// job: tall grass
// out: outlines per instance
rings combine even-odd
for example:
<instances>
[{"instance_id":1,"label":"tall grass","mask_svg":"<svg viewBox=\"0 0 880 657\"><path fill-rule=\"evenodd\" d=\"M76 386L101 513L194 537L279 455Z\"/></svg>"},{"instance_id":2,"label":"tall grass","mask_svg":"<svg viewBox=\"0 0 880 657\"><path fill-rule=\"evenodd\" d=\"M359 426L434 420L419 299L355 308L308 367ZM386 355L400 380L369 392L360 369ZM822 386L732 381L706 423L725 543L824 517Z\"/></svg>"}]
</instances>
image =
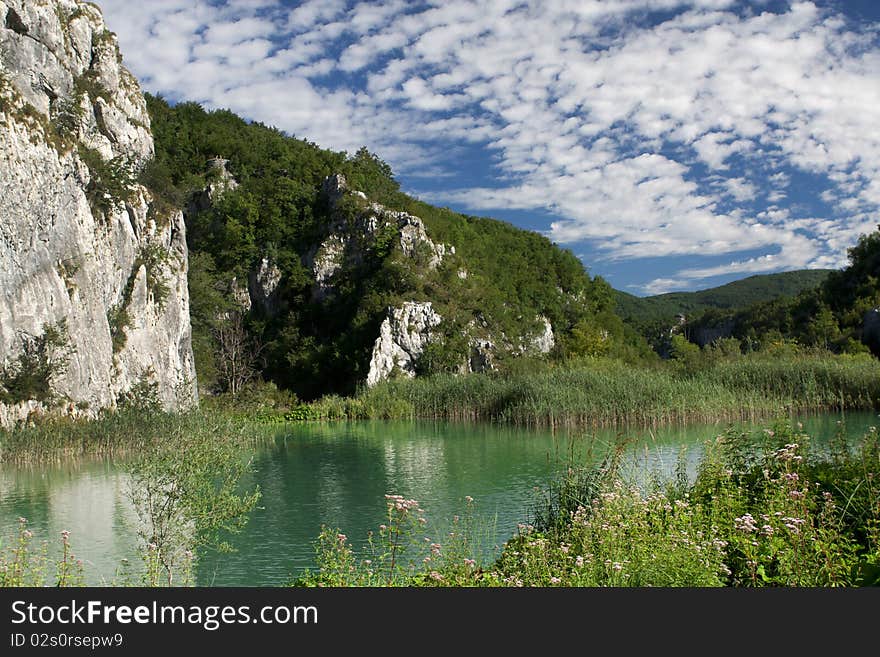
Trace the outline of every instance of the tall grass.
<instances>
[{"instance_id":1,"label":"tall grass","mask_svg":"<svg viewBox=\"0 0 880 657\"><path fill-rule=\"evenodd\" d=\"M880 400L880 365L875 360L827 356L802 355L777 358L754 356L720 362L691 376L672 367L637 367L617 361L595 359L554 366L529 373L460 376L440 375L427 378L391 380L364 391L354 398L327 397L311 404L301 416L317 419L408 419L415 418L475 421L486 420L532 426L574 426L597 427L632 425L653 426L665 423L727 419L754 419L794 411L874 408Z\"/></svg>"},{"instance_id":2,"label":"tall grass","mask_svg":"<svg viewBox=\"0 0 880 657\"><path fill-rule=\"evenodd\" d=\"M121 457L142 452L151 446L181 435L199 436L204 435L213 436L220 440L228 440L228 436L235 436L255 445L275 435L272 428L251 422L244 418L230 413L193 411L177 414L139 410L125 410L105 414L94 420L64 418L52 418L10 430L0 430L0 462L22 466L64 461L84 456Z\"/></svg>"}]
</instances>

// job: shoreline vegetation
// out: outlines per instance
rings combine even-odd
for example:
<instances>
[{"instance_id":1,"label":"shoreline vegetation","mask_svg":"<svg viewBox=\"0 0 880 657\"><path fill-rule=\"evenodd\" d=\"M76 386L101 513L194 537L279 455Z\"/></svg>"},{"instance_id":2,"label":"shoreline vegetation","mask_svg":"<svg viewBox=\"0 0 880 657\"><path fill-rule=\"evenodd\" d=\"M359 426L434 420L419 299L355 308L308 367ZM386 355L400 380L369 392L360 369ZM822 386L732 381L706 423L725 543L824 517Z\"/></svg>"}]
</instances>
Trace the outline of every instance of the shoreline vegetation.
<instances>
[{"instance_id":1,"label":"shoreline vegetation","mask_svg":"<svg viewBox=\"0 0 880 657\"><path fill-rule=\"evenodd\" d=\"M636 486L619 472L619 447L598 467L572 463L562 480L552 483L543 504L490 564L481 562L477 547L486 531L474 519L470 498L445 537L426 542L420 528L426 522L416 501L392 494L387 497L388 519L369 539L367 551L356 551L342 529L325 528L315 542L317 570L292 578L295 586L860 586L880 583L880 441L873 427L857 445L849 445L842 434L814 449L799 427L781 422L753 433L724 432L708 444L696 479L655 477L650 488ZM46 419L0 433L0 463L36 467L48 462L91 456L120 458L137 486L130 498L145 524L138 553L109 582L115 585L192 585L201 550L228 550L224 532L242 530L261 492L243 489L256 446L278 434L278 423L327 420L414 419L499 422L532 427L583 429L627 424L634 427L708 420L784 418L793 412L876 409L880 403L878 364L872 357L781 352L645 366L598 358L551 364L531 363L503 375L438 376L385 382L348 398L325 397L305 405L269 384L254 387L237 397L206 397L199 409L172 416L136 402L94 420ZM48 545L37 546L25 519L20 519L18 535L0 542L0 585L82 585L83 567L64 534L61 561L49 557ZM168 515L154 513L170 498L174 502Z\"/></svg>"},{"instance_id":2,"label":"shoreline vegetation","mask_svg":"<svg viewBox=\"0 0 880 657\"><path fill-rule=\"evenodd\" d=\"M630 365L618 360L594 358L558 364L524 363L520 369L500 375L444 375L387 381L347 398L330 395L290 411L283 416L288 420L431 419L457 421L489 421L541 428L551 427L594 428L625 426L650 427L664 424L772 417L783 413L834 410L870 410L880 404L880 365L870 355L848 356L825 354L753 354L692 368L680 361L652 366Z\"/></svg>"},{"instance_id":3,"label":"shoreline vegetation","mask_svg":"<svg viewBox=\"0 0 880 657\"><path fill-rule=\"evenodd\" d=\"M388 380L349 397L330 395L305 404L271 384L252 385L236 397L221 395L203 398L199 408L177 414L157 412L151 399L144 404L132 403L122 410L104 413L92 420L48 416L9 430L0 430L0 463L35 464L84 456L120 456L141 451L165 436L185 432L222 436L235 435L255 445L273 436L277 425L289 422L345 420L427 420L506 423L516 426L553 429L650 428L664 425L737 420L761 420L805 412L872 410L880 407L880 363L868 355L761 353L690 366L686 362L672 361L651 366L628 364L618 360L595 358L556 363L523 362L521 368L501 374L437 375L421 378Z\"/></svg>"},{"instance_id":4,"label":"shoreline vegetation","mask_svg":"<svg viewBox=\"0 0 880 657\"><path fill-rule=\"evenodd\" d=\"M847 441L842 430L828 441L816 440L788 421L753 431L727 430L708 442L693 481L679 469L673 476L649 476L638 486L620 467L625 444L614 445L596 466L570 465L534 508L529 523L522 525L491 560L482 559L480 549L489 533L474 514L479 503L468 496L442 537L425 537L428 522L418 502L393 493L385 496L387 519L370 536L365 548L355 548L343 529L325 527L315 541L316 568L292 578L291 586L477 586L661 586L665 587L880 586L880 436L873 426L859 441ZM108 583L114 586L193 585L199 547L214 545L214 532L220 525L242 527L260 492L233 493L233 479L226 479L220 492L205 488L205 475L232 456L227 449L218 455L203 439L195 439L199 461L211 467L192 469L171 456L190 442L186 437L171 450L164 450L157 472L180 477L188 496L171 526L161 524L145 536L138 569L126 561ZM46 542L39 545L22 517L17 535L0 546L0 586L83 586L83 561L74 555L69 532L62 532L62 556L50 559ZM170 540L187 512L199 513L207 533L186 531ZM220 519L216 509L227 509Z\"/></svg>"}]
</instances>

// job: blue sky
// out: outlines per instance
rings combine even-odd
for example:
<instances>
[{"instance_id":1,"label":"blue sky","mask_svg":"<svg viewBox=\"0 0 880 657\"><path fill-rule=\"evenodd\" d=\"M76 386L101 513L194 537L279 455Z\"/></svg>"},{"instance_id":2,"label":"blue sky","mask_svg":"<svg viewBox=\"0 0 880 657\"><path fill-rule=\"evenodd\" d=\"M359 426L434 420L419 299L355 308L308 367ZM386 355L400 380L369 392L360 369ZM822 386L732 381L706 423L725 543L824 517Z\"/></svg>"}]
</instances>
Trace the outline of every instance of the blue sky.
<instances>
[{"instance_id":1,"label":"blue sky","mask_svg":"<svg viewBox=\"0 0 880 657\"><path fill-rule=\"evenodd\" d=\"M704 288L758 273L846 265L846 249L880 221L880 2L872 0L794 2L775 0L463 0L374 2L251 0L100 0L109 27L118 34L126 62L147 90L173 101L194 100L210 108L224 107L333 149L353 152L363 144L391 164L405 190L427 201L468 213L497 217L540 232L580 256L591 273L604 276L616 287L639 295Z\"/></svg>"}]
</instances>

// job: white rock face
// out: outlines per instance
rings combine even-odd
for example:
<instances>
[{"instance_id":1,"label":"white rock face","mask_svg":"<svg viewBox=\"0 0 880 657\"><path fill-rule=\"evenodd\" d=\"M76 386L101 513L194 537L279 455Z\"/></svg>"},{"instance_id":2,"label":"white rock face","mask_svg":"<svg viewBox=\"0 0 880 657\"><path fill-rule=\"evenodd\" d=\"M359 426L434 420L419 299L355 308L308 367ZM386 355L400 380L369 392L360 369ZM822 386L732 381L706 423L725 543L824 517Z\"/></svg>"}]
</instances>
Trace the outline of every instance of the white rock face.
<instances>
[{"instance_id":1,"label":"white rock face","mask_svg":"<svg viewBox=\"0 0 880 657\"><path fill-rule=\"evenodd\" d=\"M261 261L259 267L250 272L248 284L250 301L263 309L269 315L273 314L277 304L277 289L282 277L282 272L270 258L264 257Z\"/></svg>"},{"instance_id":2,"label":"white rock face","mask_svg":"<svg viewBox=\"0 0 880 657\"><path fill-rule=\"evenodd\" d=\"M380 334L374 345L367 382L370 387L389 377L395 368L404 375L411 378L415 376L415 363L431 339L431 330L442 322L442 318L433 310L431 302L405 302L401 307L389 309L388 315L381 325Z\"/></svg>"},{"instance_id":3,"label":"white rock face","mask_svg":"<svg viewBox=\"0 0 880 657\"><path fill-rule=\"evenodd\" d=\"M539 316L538 318L543 324L545 330L532 338L531 343L532 348L540 353L545 354L551 351L555 345L555 338L551 323L545 316Z\"/></svg>"},{"instance_id":4,"label":"white rock face","mask_svg":"<svg viewBox=\"0 0 880 657\"><path fill-rule=\"evenodd\" d=\"M324 180L322 191L330 204L334 209L347 194L360 201L362 209L353 220L347 216L338 216L331 227L329 234L311 256L309 265L316 281L313 290L313 297L319 301L333 292L334 278L339 272L355 267L361 263L367 251L375 247L377 239L382 232L389 229L396 231L396 239L399 247L405 256L411 258L425 257L424 264L428 270L436 269L442 262L447 253L455 254L455 247L434 243L427 235L422 219L408 213L390 210L378 203L367 203L367 197L361 192L348 189L345 178L338 174Z\"/></svg>"},{"instance_id":5,"label":"white rock face","mask_svg":"<svg viewBox=\"0 0 880 657\"><path fill-rule=\"evenodd\" d=\"M76 0L0 0L0 364L12 362L21 351L24 338L42 335L44 326L66 321L73 351L66 373L51 382L55 392L67 400L66 411L90 414L115 404L118 396L144 380L155 383L164 408L175 409L195 404L197 397L190 333L186 238L182 213L160 216L150 212L151 197L145 188L135 185L129 199L104 213L92 210L86 192L95 177L78 153L78 145L98 151L105 161L122 156L135 165L153 156L153 144L145 102L135 78L121 66L115 37L107 31L98 8ZM128 314L124 347L114 349L108 312L123 306ZM7 426L41 409L27 401L17 405L0 405L0 425Z\"/></svg>"}]
</instances>

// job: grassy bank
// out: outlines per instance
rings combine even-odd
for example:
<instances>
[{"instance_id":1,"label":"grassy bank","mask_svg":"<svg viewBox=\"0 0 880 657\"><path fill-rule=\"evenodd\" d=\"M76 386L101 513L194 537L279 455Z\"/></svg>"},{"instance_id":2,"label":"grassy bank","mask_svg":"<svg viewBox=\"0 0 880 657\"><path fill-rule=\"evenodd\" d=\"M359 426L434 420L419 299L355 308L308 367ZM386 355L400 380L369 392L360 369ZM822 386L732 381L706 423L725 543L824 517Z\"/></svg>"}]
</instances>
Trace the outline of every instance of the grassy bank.
<instances>
[{"instance_id":1,"label":"grassy bank","mask_svg":"<svg viewBox=\"0 0 880 657\"><path fill-rule=\"evenodd\" d=\"M211 436L220 441L254 445L274 435L273 430L234 413L205 409L176 414L133 410L102 414L98 419L48 418L40 422L8 430L0 430L0 464L34 465L86 456L121 457L143 453L158 444L173 442L183 436Z\"/></svg>"},{"instance_id":2,"label":"grassy bank","mask_svg":"<svg viewBox=\"0 0 880 657\"><path fill-rule=\"evenodd\" d=\"M777 415L784 412L875 408L880 400L880 365L872 358L823 355L801 355L772 358L761 354L716 363L692 374L670 363L655 367L630 366L619 361L595 359L552 366L538 366L530 371L497 375L440 376L386 381L351 398L326 397L289 414L290 419L403 419L488 420L528 426L573 426L596 427L626 425L650 426L664 423L758 418Z\"/></svg>"},{"instance_id":3,"label":"grassy bank","mask_svg":"<svg viewBox=\"0 0 880 657\"><path fill-rule=\"evenodd\" d=\"M752 435L728 432L709 444L694 482L684 478L654 479L650 486L633 486L619 471L619 453L613 453L596 469L572 469L535 512L533 522L506 543L497 561L482 564L473 543L480 533L471 521L474 501L469 499L450 532L436 543L422 541L424 515L417 501L387 495L388 521L377 529L366 550L355 550L345 534L327 527L316 542L319 570L302 576L295 584L309 586L733 586L863 586L880 584L880 439L873 428L857 445L848 445L839 437L823 450L813 449L810 437L787 425L778 425Z\"/></svg>"}]
</instances>

